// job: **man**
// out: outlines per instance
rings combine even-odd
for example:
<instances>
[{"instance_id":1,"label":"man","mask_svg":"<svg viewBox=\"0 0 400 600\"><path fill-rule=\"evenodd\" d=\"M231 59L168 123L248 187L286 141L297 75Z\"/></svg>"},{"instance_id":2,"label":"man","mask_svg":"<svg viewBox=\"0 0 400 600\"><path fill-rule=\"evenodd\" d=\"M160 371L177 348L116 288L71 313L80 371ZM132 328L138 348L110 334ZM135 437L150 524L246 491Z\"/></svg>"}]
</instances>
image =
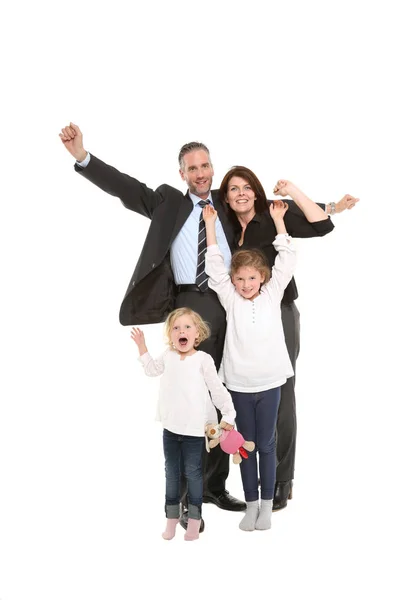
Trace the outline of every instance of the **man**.
<instances>
[{"instance_id":1,"label":"man","mask_svg":"<svg viewBox=\"0 0 400 600\"><path fill-rule=\"evenodd\" d=\"M163 322L168 314L175 308L186 306L196 311L211 325L211 337L198 347L212 356L218 369L221 361L225 334L225 313L215 293L208 288L202 257L197 255L202 235L202 204L208 202L212 203L218 213L217 228L217 240L227 264L230 264L231 249L234 245L234 231L218 197L218 193L210 190L214 173L207 147L203 144L195 142L184 145L179 154L180 176L188 184L188 191L185 196L178 190L165 184L153 191L144 184L106 164L84 150L82 134L78 126L71 124L63 129L60 138L67 149L76 160L75 168L77 172L109 194L119 197L125 207L151 219L151 223L141 254L121 305L119 317L121 325L139 325ZM229 456L218 447L206 456L204 479L204 503L211 502L223 509L237 511L245 510L246 504L230 495L224 486L229 473ZM336 212L352 207L357 200L347 195L336 206ZM187 514L184 510L181 521L184 527L187 523ZM205 527L203 522L200 531Z\"/></svg>"},{"instance_id":2,"label":"man","mask_svg":"<svg viewBox=\"0 0 400 600\"><path fill-rule=\"evenodd\" d=\"M215 194L210 192L214 172L207 148L202 144L195 143L184 146L179 156L181 178L187 183L189 189L186 195L168 185L162 185L154 191L130 176L121 173L88 153L83 146L82 134L78 126L71 124L63 129L60 137L66 148L76 160L75 170L104 191L120 198L125 207L151 219L149 230L138 262L121 305L119 318L122 325L137 325L163 322L168 314L175 308L186 306L198 312L210 325L212 335L198 347L212 356L218 369L221 361L225 332L225 313L215 293L204 285L204 269L197 255L200 217L202 213L200 202L211 201L219 214L217 229L218 242L226 257L230 262L230 247L233 243L233 230ZM229 472L229 457L219 447L207 455L204 477L204 502L212 502L222 509L236 511L245 510L246 504L230 495L224 486ZM184 527L187 522L187 515L185 510L181 522ZM196 285L196 272L200 274L198 281L202 289Z\"/></svg>"}]
</instances>

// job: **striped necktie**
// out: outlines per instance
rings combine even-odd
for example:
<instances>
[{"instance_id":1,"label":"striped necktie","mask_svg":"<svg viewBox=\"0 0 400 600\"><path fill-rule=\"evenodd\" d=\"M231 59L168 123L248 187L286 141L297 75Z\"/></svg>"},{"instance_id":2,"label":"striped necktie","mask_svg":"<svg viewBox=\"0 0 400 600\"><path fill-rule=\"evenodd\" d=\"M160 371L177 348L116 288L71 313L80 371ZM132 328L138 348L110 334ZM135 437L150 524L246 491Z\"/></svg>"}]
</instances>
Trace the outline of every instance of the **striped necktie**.
<instances>
[{"instance_id":1,"label":"striped necktie","mask_svg":"<svg viewBox=\"0 0 400 600\"><path fill-rule=\"evenodd\" d=\"M203 217L203 210L202 210L199 221L198 238L198 250L197 263L196 280L196 284L202 292L208 289L208 276L205 272L205 253L207 248L206 239L206 232L205 223ZM197 203L202 209L207 205L210 204L210 200L202 200Z\"/></svg>"}]
</instances>

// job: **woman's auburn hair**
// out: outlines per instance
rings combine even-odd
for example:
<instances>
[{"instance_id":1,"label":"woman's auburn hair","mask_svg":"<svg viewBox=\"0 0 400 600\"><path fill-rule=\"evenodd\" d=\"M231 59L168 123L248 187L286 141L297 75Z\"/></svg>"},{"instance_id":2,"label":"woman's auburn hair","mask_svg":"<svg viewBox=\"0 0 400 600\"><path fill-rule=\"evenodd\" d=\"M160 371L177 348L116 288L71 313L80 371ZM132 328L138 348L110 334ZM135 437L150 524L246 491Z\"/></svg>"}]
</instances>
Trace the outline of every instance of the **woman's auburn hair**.
<instances>
[{"instance_id":1,"label":"woman's auburn hair","mask_svg":"<svg viewBox=\"0 0 400 600\"><path fill-rule=\"evenodd\" d=\"M198 313L187 307L181 307L171 312L168 316L165 323L165 335L167 342L171 349L173 349L173 345L171 339L171 334L174 323L178 318L187 315L192 319L195 326L198 330L199 334L195 341L194 347L196 347L210 336L211 332L209 325L206 323Z\"/></svg>"}]
</instances>

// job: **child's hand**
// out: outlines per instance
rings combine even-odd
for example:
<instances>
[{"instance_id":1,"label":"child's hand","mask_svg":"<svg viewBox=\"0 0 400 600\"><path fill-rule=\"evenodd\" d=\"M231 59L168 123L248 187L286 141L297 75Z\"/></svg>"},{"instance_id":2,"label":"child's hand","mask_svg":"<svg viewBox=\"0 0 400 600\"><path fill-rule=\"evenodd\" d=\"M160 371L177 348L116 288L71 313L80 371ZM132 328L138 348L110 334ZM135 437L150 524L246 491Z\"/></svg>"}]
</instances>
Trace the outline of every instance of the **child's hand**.
<instances>
[{"instance_id":1,"label":"child's hand","mask_svg":"<svg viewBox=\"0 0 400 600\"><path fill-rule=\"evenodd\" d=\"M203 208L203 218L206 224L207 223L212 223L216 221L217 217L217 211L209 204Z\"/></svg>"},{"instance_id":2,"label":"child's hand","mask_svg":"<svg viewBox=\"0 0 400 600\"><path fill-rule=\"evenodd\" d=\"M134 327L132 327L131 333L131 337L135 343L136 343L139 348L145 346L145 340L143 331L138 328Z\"/></svg>"},{"instance_id":3,"label":"child's hand","mask_svg":"<svg viewBox=\"0 0 400 600\"><path fill-rule=\"evenodd\" d=\"M288 205L287 203L282 201L283 200L276 200L271 203L270 207L270 213L273 220L282 220L285 214L288 209Z\"/></svg>"},{"instance_id":4,"label":"child's hand","mask_svg":"<svg viewBox=\"0 0 400 600\"><path fill-rule=\"evenodd\" d=\"M131 337L136 344L137 344L140 356L147 353L147 348L145 343L145 339L143 331L138 328L134 327L132 327L131 333Z\"/></svg>"},{"instance_id":5,"label":"child's hand","mask_svg":"<svg viewBox=\"0 0 400 600\"><path fill-rule=\"evenodd\" d=\"M234 428L233 425L230 424L222 420L221 419L220 426L221 428L226 430L229 431L233 429Z\"/></svg>"},{"instance_id":6,"label":"child's hand","mask_svg":"<svg viewBox=\"0 0 400 600\"><path fill-rule=\"evenodd\" d=\"M280 196L284 197L288 195L292 196L292 191L295 186L290 181L286 180L278 180L278 181L274 188L273 193Z\"/></svg>"}]
</instances>

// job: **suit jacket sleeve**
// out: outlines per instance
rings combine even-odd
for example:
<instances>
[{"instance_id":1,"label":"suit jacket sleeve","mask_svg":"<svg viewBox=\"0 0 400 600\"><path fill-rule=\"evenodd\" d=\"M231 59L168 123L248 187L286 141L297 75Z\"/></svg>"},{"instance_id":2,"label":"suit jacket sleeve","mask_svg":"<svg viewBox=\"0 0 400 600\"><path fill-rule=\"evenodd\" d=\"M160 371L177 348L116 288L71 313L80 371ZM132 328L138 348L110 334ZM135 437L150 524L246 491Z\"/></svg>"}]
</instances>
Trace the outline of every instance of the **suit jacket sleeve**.
<instances>
[{"instance_id":1,"label":"suit jacket sleeve","mask_svg":"<svg viewBox=\"0 0 400 600\"><path fill-rule=\"evenodd\" d=\"M161 194L149 188L144 184L132 177L119 171L91 154L89 164L84 168L75 164L75 171L93 183L107 193L120 199L125 207L146 217L152 218L154 211L163 200Z\"/></svg>"},{"instance_id":2,"label":"suit jacket sleeve","mask_svg":"<svg viewBox=\"0 0 400 600\"><path fill-rule=\"evenodd\" d=\"M306 218L304 214L294 201L285 199L284 201L288 203L289 208L284 217L284 220L288 234L293 237L300 238L321 237L329 233L334 229L334 225L329 217L323 220L311 223ZM325 204L318 204L321 208L325 208Z\"/></svg>"}]
</instances>

